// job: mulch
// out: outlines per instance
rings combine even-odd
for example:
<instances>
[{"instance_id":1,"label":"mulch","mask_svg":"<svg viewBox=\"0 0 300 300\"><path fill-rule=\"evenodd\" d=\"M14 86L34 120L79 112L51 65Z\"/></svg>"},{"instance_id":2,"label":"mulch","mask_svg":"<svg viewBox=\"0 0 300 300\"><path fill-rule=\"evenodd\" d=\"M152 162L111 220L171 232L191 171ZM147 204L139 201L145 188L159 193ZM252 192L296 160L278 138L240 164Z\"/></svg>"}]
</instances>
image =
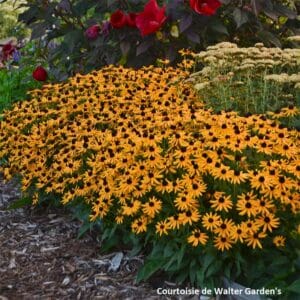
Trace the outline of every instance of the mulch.
<instances>
[{"instance_id":1,"label":"mulch","mask_svg":"<svg viewBox=\"0 0 300 300\"><path fill-rule=\"evenodd\" d=\"M30 207L11 210L6 209L12 202L20 197L20 188L15 180L5 184L0 178L0 300L27 299L132 299L199 299L199 297L176 297L158 296L156 290L157 286L149 283L136 284L135 279L138 268L143 264L143 256L129 257L125 250L104 255L100 253L100 244L92 234L86 234L82 239L77 239L78 232L81 225L77 220L72 219L67 212L57 208L35 209ZM174 284L161 280L161 287L177 288Z\"/></svg>"}]
</instances>

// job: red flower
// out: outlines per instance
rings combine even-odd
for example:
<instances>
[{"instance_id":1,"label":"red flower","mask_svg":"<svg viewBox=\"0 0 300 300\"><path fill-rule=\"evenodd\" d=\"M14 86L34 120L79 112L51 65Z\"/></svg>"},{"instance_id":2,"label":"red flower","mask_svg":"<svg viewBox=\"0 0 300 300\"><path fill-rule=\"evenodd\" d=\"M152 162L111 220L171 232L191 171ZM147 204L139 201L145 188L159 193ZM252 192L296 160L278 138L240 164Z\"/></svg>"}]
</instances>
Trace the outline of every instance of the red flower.
<instances>
[{"instance_id":1,"label":"red flower","mask_svg":"<svg viewBox=\"0 0 300 300\"><path fill-rule=\"evenodd\" d=\"M91 26L85 31L85 35L86 35L88 39L94 40L95 39L99 36L100 26L96 24Z\"/></svg>"},{"instance_id":2,"label":"red flower","mask_svg":"<svg viewBox=\"0 0 300 300\"><path fill-rule=\"evenodd\" d=\"M46 80L48 75L46 70L43 67L39 66L33 71L32 75L35 80L40 81L44 81Z\"/></svg>"},{"instance_id":3,"label":"red flower","mask_svg":"<svg viewBox=\"0 0 300 300\"><path fill-rule=\"evenodd\" d=\"M144 36L154 33L163 25L167 18L165 14L165 9L166 9L165 5L161 8L160 9L156 1L156 0L149 0L149 2L145 5L144 10L143 12L139 13L136 17L136 25L137 27L140 31L143 37Z\"/></svg>"},{"instance_id":4,"label":"red flower","mask_svg":"<svg viewBox=\"0 0 300 300\"><path fill-rule=\"evenodd\" d=\"M111 24L113 28L121 28L127 25L127 18L124 12L120 10L118 10L112 14L110 18L110 24Z\"/></svg>"},{"instance_id":5,"label":"red flower","mask_svg":"<svg viewBox=\"0 0 300 300\"><path fill-rule=\"evenodd\" d=\"M137 14L135 13L130 13L126 16L127 20L127 25L130 27L136 27L136 20Z\"/></svg>"},{"instance_id":6,"label":"red flower","mask_svg":"<svg viewBox=\"0 0 300 300\"><path fill-rule=\"evenodd\" d=\"M215 14L217 9L221 6L221 3L217 0L190 0L190 7L197 13L205 15L210 16Z\"/></svg>"},{"instance_id":7,"label":"red flower","mask_svg":"<svg viewBox=\"0 0 300 300\"><path fill-rule=\"evenodd\" d=\"M10 42L6 44L2 47L3 59L4 61L8 59L14 52L16 49L14 45L13 46L11 42Z\"/></svg>"}]
</instances>

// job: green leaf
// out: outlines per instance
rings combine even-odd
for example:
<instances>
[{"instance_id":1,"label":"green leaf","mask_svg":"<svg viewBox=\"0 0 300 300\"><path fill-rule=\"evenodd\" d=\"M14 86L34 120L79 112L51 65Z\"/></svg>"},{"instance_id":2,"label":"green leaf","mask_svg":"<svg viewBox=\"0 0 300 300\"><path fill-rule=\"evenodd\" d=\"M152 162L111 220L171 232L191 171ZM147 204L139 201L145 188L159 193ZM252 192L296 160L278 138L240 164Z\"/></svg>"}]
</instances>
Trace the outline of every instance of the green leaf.
<instances>
[{"instance_id":1,"label":"green leaf","mask_svg":"<svg viewBox=\"0 0 300 300\"><path fill-rule=\"evenodd\" d=\"M177 256L177 264L179 267L181 263L185 253L186 247L186 245L182 245L182 246Z\"/></svg>"},{"instance_id":2,"label":"green leaf","mask_svg":"<svg viewBox=\"0 0 300 300\"><path fill-rule=\"evenodd\" d=\"M204 272L206 271L209 266L216 258L215 256L210 253L206 253L203 258L203 262L204 260L202 268Z\"/></svg>"},{"instance_id":3,"label":"green leaf","mask_svg":"<svg viewBox=\"0 0 300 300\"><path fill-rule=\"evenodd\" d=\"M295 281L289 286L288 286L287 290L290 291L300 294L300 279L299 279Z\"/></svg>"},{"instance_id":4,"label":"green leaf","mask_svg":"<svg viewBox=\"0 0 300 300\"><path fill-rule=\"evenodd\" d=\"M222 261L220 260L215 260L208 268L205 275L207 276L205 277L211 277L209 276L214 275L216 274L222 270Z\"/></svg>"},{"instance_id":5,"label":"green leaf","mask_svg":"<svg viewBox=\"0 0 300 300\"><path fill-rule=\"evenodd\" d=\"M248 19L248 16L246 12L241 9L237 8L235 8L235 10L233 12L233 17L235 22L237 26L237 28L241 27L243 24L247 23Z\"/></svg>"},{"instance_id":6,"label":"green leaf","mask_svg":"<svg viewBox=\"0 0 300 300\"><path fill-rule=\"evenodd\" d=\"M177 283L181 284L182 283L186 280L189 275L189 273L187 272L182 271L177 277L176 275L176 279Z\"/></svg>"},{"instance_id":7,"label":"green leaf","mask_svg":"<svg viewBox=\"0 0 300 300\"><path fill-rule=\"evenodd\" d=\"M214 21L210 22L209 26L212 31L213 29L213 31L218 33L227 35L227 36L229 35L228 31L226 27L220 20L216 19Z\"/></svg>"},{"instance_id":8,"label":"green leaf","mask_svg":"<svg viewBox=\"0 0 300 300\"><path fill-rule=\"evenodd\" d=\"M141 282L143 280L147 280L152 275L160 269L163 264L164 260L163 258L156 258L158 259L154 259L146 261L144 265L139 271L136 278L137 283Z\"/></svg>"},{"instance_id":9,"label":"green leaf","mask_svg":"<svg viewBox=\"0 0 300 300\"><path fill-rule=\"evenodd\" d=\"M197 285L199 286L203 286L204 285L205 271L205 270L201 268L201 269L196 272Z\"/></svg>"},{"instance_id":10,"label":"green leaf","mask_svg":"<svg viewBox=\"0 0 300 300\"><path fill-rule=\"evenodd\" d=\"M259 32L258 31L257 36L262 40L260 41L266 42L280 48L281 47L281 43L280 41L275 35L268 31L264 30L263 30Z\"/></svg>"},{"instance_id":11,"label":"green leaf","mask_svg":"<svg viewBox=\"0 0 300 300\"><path fill-rule=\"evenodd\" d=\"M13 202L11 205L9 205L8 209L11 210L26 207L24 206L31 205L32 203L32 199L28 197L23 197L25 198L22 198Z\"/></svg>"},{"instance_id":12,"label":"green leaf","mask_svg":"<svg viewBox=\"0 0 300 300\"><path fill-rule=\"evenodd\" d=\"M170 243L168 243L164 249L163 254L164 257L169 257L174 255L175 253L174 254L174 249Z\"/></svg>"},{"instance_id":13,"label":"green leaf","mask_svg":"<svg viewBox=\"0 0 300 300\"><path fill-rule=\"evenodd\" d=\"M92 223L88 222L85 223L81 226L77 235L77 239L79 239L88 231L92 229L93 225Z\"/></svg>"}]
</instances>

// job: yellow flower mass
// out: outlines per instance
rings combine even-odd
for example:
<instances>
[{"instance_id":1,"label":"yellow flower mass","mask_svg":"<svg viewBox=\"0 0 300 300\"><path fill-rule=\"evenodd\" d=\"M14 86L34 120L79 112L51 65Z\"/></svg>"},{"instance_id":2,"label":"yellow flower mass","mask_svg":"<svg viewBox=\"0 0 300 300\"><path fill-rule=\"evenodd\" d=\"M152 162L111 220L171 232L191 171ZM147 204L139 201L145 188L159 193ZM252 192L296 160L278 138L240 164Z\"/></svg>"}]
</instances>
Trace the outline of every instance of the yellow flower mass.
<instances>
[{"instance_id":1,"label":"yellow flower mass","mask_svg":"<svg viewBox=\"0 0 300 300\"><path fill-rule=\"evenodd\" d=\"M0 155L5 163L0 166L7 181L17 174L21 174L23 194L31 196L35 205L44 194L54 194L65 205L80 199L91 207L90 220L94 221L99 218L124 227L138 235L150 232L158 238L171 234L184 235L184 240L193 247L209 244L224 252L240 242L251 248L262 248L266 239L273 241L276 246L283 246L289 233L284 231L280 217L282 212L288 212L291 217L298 215L300 206L299 191L299 176L300 153L299 132L282 127L278 120L258 115L243 117L234 112L213 113L202 104L192 86L186 79L189 75L186 70L166 66L162 68L151 66L136 70L128 68L109 66L99 71L84 75L76 75L65 83L45 85L42 90L31 91L31 100L17 103L12 110L5 112L0 131ZM298 225L295 221L293 231L297 230Z\"/></svg>"}]
</instances>

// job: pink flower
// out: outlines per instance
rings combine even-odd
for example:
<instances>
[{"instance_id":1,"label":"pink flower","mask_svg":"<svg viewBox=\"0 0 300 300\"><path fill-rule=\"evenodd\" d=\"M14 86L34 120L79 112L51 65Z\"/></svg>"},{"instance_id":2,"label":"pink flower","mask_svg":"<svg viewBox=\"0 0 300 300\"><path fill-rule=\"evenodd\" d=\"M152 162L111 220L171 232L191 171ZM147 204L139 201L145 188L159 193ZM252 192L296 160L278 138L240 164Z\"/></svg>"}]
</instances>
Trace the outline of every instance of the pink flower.
<instances>
[{"instance_id":1,"label":"pink flower","mask_svg":"<svg viewBox=\"0 0 300 300\"><path fill-rule=\"evenodd\" d=\"M86 34L87 38L92 40L96 39L99 35L100 30L100 26L96 24L91 26L85 31L85 36Z\"/></svg>"},{"instance_id":2,"label":"pink flower","mask_svg":"<svg viewBox=\"0 0 300 300\"><path fill-rule=\"evenodd\" d=\"M158 5L156 0L149 0L149 2L145 5L144 10L143 12L139 13L136 17L136 26L140 31L143 37L144 36L154 33L159 30L162 25L163 25L167 18L165 14L165 8L166 10L165 4L161 9Z\"/></svg>"},{"instance_id":3,"label":"pink flower","mask_svg":"<svg viewBox=\"0 0 300 300\"><path fill-rule=\"evenodd\" d=\"M210 16L215 14L217 9L221 6L221 3L217 0L190 0L190 7L197 13L205 15Z\"/></svg>"},{"instance_id":4,"label":"pink flower","mask_svg":"<svg viewBox=\"0 0 300 300\"><path fill-rule=\"evenodd\" d=\"M110 18L110 24L111 24L113 28L117 28L118 29L123 27L127 25L127 18L124 12L120 10L118 10L112 14Z\"/></svg>"},{"instance_id":5,"label":"pink flower","mask_svg":"<svg viewBox=\"0 0 300 300\"><path fill-rule=\"evenodd\" d=\"M38 66L33 72L32 75L35 80L40 81L44 81L46 80L48 76L47 72L42 66Z\"/></svg>"}]
</instances>

